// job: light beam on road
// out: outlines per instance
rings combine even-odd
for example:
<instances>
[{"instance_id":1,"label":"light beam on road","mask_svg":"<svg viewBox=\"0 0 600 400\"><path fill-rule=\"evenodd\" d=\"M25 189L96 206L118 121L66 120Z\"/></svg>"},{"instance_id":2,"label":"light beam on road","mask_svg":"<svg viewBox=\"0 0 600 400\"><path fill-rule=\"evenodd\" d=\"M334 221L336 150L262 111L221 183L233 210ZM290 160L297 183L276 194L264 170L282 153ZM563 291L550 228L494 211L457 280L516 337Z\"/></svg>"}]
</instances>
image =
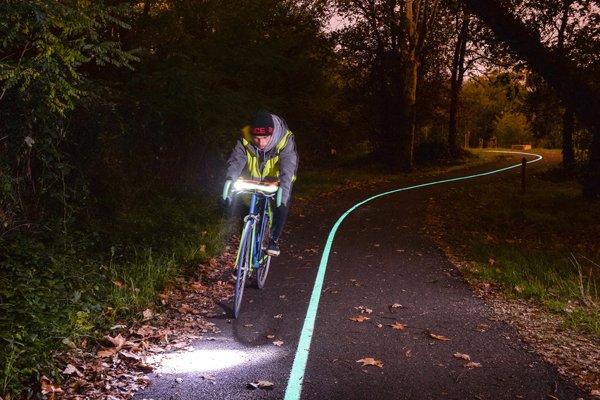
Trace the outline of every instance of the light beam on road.
<instances>
[{"instance_id":1,"label":"light beam on road","mask_svg":"<svg viewBox=\"0 0 600 400\"><path fill-rule=\"evenodd\" d=\"M188 373L209 372L233 368L240 365L263 364L278 356L278 349L272 349L273 345L268 347L264 346L259 348L245 349L232 349L228 348L218 349L197 349L174 353L160 357L158 372L165 374L181 374Z\"/></svg>"}]
</instances>

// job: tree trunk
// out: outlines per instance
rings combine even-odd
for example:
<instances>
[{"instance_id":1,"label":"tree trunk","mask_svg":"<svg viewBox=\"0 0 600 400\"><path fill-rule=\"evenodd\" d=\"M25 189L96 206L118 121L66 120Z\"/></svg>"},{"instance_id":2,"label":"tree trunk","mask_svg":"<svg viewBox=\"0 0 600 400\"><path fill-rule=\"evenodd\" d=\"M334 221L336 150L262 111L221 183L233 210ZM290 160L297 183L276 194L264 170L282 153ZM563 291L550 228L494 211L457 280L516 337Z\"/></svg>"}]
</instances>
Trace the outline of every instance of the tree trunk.
<instances>
[{"instance_id":1,"label":"tree trunk","mask_svg":"<svg viewBox=\"0 0 600 400\"><path fill-rule=\"evenodd\" d=\"M464 76L464 60L468 35L468 29L469 17L467 13L464 13L457 40L454 51L452 66L449 118L448 144L450 153L454 155L458 153L459 146L457 142L458 104L459 96Z\"/></svg>"},{"instance_id":2,"label":"tree trunk","mask_svg":"<svg viewBox=\"0 0 600 400\"><path fill-rule=\"evenodd\" d=\"M590 149L590 157L588 162L584 169L583 182L583 193L585 197L592 199L600 199L600 130L593 131L592 142Z\"/></svg>"},{"instance_id":3,"label":"tree trunk","mask_svg":"<svg viewBox=\"0 0 600 400\"><path fill-rule=\"evenodd\" d=\"M399 120L399 141L400 145L399 152L399 167L401 171L410 171L413 169L416 114L416 99L418 72L418 65L416 60L410 60L404 68L404 79L398 112Z\"/></svg>"},{"instance_id":4,"label":"tree trunk","mask_svg":"<svg viewBox=\"0 0 600 400\"><path fill-rule=\"evenodd\" d=\"M569 173L574 172L575 162L573 140L575 118L573 110L567 105L563 115L563 140L562 144L563 164L563 168ZM566 55L564 46L566 30L569 22L569 18L570 8L574 0L563 0L562 15L557 37L557 48L561 55Z\"/></svg>"},{"instance_id":5,"label":"tree trunk","mask_svg":"<svg viewBox=\"0 0 600 400\"><path fill-rule=\"evenodd\" d=\"M562 145L563 167L567 172L572 173L574 170L575 165L575 161L573 141L573 136L575 123L573 111L567 107L563 115L563 138Z\"/></svg>"}]
</instances>

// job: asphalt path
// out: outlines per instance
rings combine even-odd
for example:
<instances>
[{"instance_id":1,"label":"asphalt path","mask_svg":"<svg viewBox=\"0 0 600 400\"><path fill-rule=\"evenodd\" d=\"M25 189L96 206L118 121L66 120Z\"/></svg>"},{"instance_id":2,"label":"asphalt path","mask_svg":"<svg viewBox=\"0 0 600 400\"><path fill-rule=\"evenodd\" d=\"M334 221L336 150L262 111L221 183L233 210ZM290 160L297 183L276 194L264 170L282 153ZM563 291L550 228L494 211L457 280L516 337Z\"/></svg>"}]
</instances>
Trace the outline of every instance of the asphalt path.
<instances>
[{"instance_id":1,"label":"asphalt path","mask_svg":"<svg viewBox=\"0 0 600 400\"><path fill-rule=\"evenodd\" d=\"M355 209L342 222L332 242L322 285L305 367L291 374L321 260L330 231L340 216L360 201L390 190L494 170L521 161L519 156L501 163L435 177L416 177L406 180L341 191L298 205L290 217L282 243L282 255L273 261L265 289L246 288L240 318L232 319L231 304L221 304L225 316L212 318L222 332L193 342L193 349L174 354L151 375L153 385L136 395L135 399L530 399L572 399L587 398L575 386L559 375L555 368L543 362L509 325L496 319L484 301L476 296L453 265L447 260L425 232L427 201L454 187L477 184L486 180L509 179L520 185L519 168L492 175L423 187L379 197ZM261 381L272 383L272 387L252 389L248 384Z\"/></svg>"}]
</instances>

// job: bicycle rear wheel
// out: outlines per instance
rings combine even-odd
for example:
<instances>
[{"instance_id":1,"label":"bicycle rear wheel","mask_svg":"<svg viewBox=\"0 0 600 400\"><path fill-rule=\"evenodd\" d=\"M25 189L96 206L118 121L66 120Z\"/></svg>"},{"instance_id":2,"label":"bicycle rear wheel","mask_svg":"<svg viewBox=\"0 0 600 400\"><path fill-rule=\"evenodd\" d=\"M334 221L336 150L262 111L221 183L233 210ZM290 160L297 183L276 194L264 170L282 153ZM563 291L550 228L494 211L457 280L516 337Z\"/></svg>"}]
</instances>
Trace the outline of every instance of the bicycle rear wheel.
<instances>
[{"instance_id":1,"label":"bicycle rear wheel","mask_svg":"<svg viewBox=\"0 0 600 400\"><path fill-rule=\"evenodd\" d=\"M251 243L252 223L248 220L244 227L240 241L240 244L236 261L236 268L237 272L234 299L234 317L236 318L239 316L247 274L250 267L250 251Z\"/></svg>"},{"instance_id":2,"label":"bicycle rear wheel","mask_svg":"<svg viewBox=\"0 0 600 400\"><path fill-rule=\"evenodd\" d=\"M267 248L269 243L270 237L271 215L270 211L264 214L264 229L262 234L260 246L258 246L257 251L259 251L258 258L259 262L259 266L257 270L257 284L258 288L262 289L264 287L269 270L271 260L271 256L267 256Z\"/></svg>"}]
</instances>

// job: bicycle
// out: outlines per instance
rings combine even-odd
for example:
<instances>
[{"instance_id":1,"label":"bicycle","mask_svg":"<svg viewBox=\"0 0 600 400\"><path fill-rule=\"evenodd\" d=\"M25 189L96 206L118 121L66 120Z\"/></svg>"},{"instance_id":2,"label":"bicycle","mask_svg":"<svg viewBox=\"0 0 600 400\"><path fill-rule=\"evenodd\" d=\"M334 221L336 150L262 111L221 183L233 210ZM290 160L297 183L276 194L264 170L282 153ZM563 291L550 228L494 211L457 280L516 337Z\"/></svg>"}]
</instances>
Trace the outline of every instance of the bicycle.
<instances>
[{"instance_id":1,"label":"bicycle","mask_svg":"<svg viewBox=\"0 0 600 400\"><path fill-rule=\"evenodd\" d=\"M236 281L234 299L234 318L239 316L246 279L251 277L255 269L257 287L262 289L265 284L269 269L271 258L266 251L270 237L270 231L272 220L272 200L276 201L277 205L281 204L282 193L277 183L262 182L253 180L239 179L235 182L227 181L223 190L223 200L242 194L250 194L249 212L244 221L235 263L236 273Z\"/></svg>"}]
</instances>

